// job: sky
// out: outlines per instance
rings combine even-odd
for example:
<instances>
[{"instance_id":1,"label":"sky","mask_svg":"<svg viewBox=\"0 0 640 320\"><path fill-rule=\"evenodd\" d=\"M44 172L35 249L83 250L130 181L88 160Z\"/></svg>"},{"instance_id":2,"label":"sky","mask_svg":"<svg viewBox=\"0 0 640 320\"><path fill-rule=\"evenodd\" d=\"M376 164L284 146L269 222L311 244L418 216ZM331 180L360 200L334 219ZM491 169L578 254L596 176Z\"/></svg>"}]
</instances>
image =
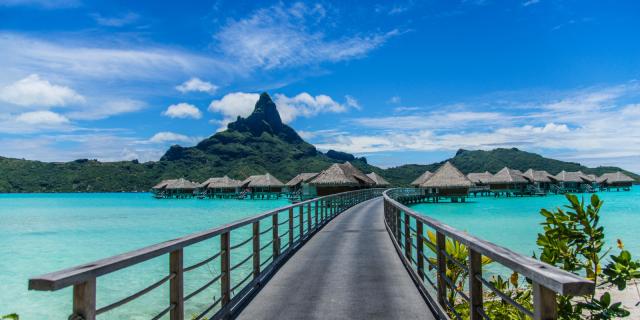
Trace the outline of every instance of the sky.
<instances>
[{"instance_id":1,"label":"sky","mask_svg":"<svg viewBox=\"0 0 640 320\"><path fill-rule=\"evenodd\" d=\"M498 1L486 0L265 2L261 1L95 1L73 0L0 0L0 156L46 161L67 161L84 158L106 161L130 160L157 161L171 144L190 146L224 128L228 122L251 113L260 92L270 93L284 121L321 150L335 149L365 156L373 164L386 168L409 163L430 163L452 157L458 149L516 148L591 166L614 165L640 173L640 1L560 1L546 0Z\"/></svg>"}]
</instances>

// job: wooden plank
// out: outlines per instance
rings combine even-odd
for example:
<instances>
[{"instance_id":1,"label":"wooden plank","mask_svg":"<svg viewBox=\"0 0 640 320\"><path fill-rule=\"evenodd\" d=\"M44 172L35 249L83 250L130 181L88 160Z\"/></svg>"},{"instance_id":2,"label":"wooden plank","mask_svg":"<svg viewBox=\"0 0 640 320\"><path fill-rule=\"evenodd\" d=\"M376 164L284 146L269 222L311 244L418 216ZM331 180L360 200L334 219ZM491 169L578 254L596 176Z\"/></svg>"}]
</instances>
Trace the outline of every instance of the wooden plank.
<instances>
[{"instance_id":1,"label":"wooden plank","mask_svg":"<svg viewBox=\"0 0 640 320\"><path fill-rule=\"evenodd\" d=\"M96 278L92 278L82 283L74 285L73 290L73 314L81 317L85 320L95 320L96 316Z\"/></svg>"},{"instance_id":2,"label":"wooden plank","mask_svg":"<svg viewBox=\"0 0 640 320\"><path fill-rule=\"evenodd\" d=\"M478 277L482 277L482 256L474 250L469 250L469 259L468 263L469 275L469 282L470 314L470 320L482 320L483 318L480 311L483 307L483 287L482 282L478 280Z\"/></svg>"},{"instance_id":3,"label":"wooden plank","mask_svg":"<svg viewBox=\"0 0 640 320\"><path fill-rule=\"evenodd\" d=\"M231 297L230 296L231 277L230 272L230 233L226 232L220 236L221 244L220 242L221 254L221 264L220 268L221 272L221 303L223 307L227 305L230 301Z\"/></svg>"},{"instance_id":4,"label":"wooden plank","mask_svg":"<svg viewBox=\"0 0 640 320\"><path fill-rule=\"evenodd\" d=\"M445 305L447 287L446 289L446 281L444 278L444 274L446 274L446 257L443 253L443 250L446 250L446 239L444 234L440 232L436 232L436 247L437 251L436 255L437 259L437 299L441 306Z\"/></svg>"},{"instance_id":5,"label":"wooden plank","mask_svg":"<svg viewBox=\"0 0 640 320\"><path fill-rule=\"evenodd\" d=\"M553 320L558 319L557 303L556 298L556 293L538 283L534 282L533 284L534 320Z\"/></svg>"},{"instance_id":6,"label":"wooden plank","mask_svg":"<svg viewBox=\"0 0 640 320\"><path fill-rule=\"evenodd\" d=\"M175 306L170 312L170 320L184 320L184 304L183 259L183 249L179 249L170 253L170 272L175 275L170 281L170 304Z\"/></svg>"},{"instance_id":7,"label":"wooden plank","mask_svg":"<svg viewBox=\"0 0 640 320\"><path fill-rule=\"evenodd\" d=\"M260 222L254 222L252 227L253 235L252 247L253 255L253 273L254 279L259 277L260 271Z\"/></svg>"}]
</instances>

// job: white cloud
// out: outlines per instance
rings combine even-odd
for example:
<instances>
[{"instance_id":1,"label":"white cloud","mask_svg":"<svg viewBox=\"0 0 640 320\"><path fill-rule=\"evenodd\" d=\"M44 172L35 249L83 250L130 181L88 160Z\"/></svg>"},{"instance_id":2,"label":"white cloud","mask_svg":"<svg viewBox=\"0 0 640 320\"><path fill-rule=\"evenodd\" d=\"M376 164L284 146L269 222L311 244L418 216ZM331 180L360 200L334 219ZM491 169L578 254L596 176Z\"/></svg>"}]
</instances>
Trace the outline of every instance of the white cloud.
<instances>
[{"instance_id":1,"label":"white cloud","mask_svg":"<svg viewBox=\"0 0 640 320\"><path fill-rule=\"evenodd\" d=\"M418 129L424 130L443 129L461 129L467 127L474 127L484 124L492 124L496 122L506 123L513 117L497 112L486 112L464 111L447 112L437 111L435 112L415 115L380 117L375 117L357 118L353 120L355 123L368 128L385 129L400 129L400 126L403 130Z\"/></svg>"},{"instance_id":2,"label":"white cloud","mask_svg":"<svg viewBox=\"0 0 640 320\"><path fill-rule=\"evenodd\" d=\"M66 106L72 104L80 104L85 102L85 98L70 88L65 86L51 84L49 81L42 79L38 74L32 74L20 80L19 80L0 89L0 100L17 105L29 107L53 107Z\"/></svg>"},{"instance_id":3,"label":"white cloud","mask_svg":"<svg viewBox=\"0 0 640 320\"><path fill-rule=\"evenodd\" d=\"M349 95L346 95L345 97L346 103L345 101L346 106L351 107L358 110L361 110L362 108L358 101L353 97Z\"/></svg>"},{"instance_id":4,"label":"white cloud","mask_svg":"<svg viewBox=\"0 0 640 320\"><path fill-rule=\"evenodd\" d=\"M160 46L133 44L121 39L105 40L101 42L91 39L68 37L49 38L45 40L13 33L0 32L0 67L6 74L25 73L54 74L67 79L85 82L97 79L117 79L125 81L143 80L164 81L172 81L176 78L203 70L207 70L220 76L225 76L234 71L237 67L221 61L205 56ZM5 77L0 74L0 81Z\"/></svg>"},{"instance_id":5,"label":"white cloud","mask_svg":"<svg viewBox=\"0 0 640 320\"><path fill-rule=\"evenodd\" d=\"M195 142L197 138L190 137L185 135L171 132L158 132L147 141L154 143L180 142L189 143Z\"/></svg>"},{"instance_id":6,"label":"white cloud","mask_svg":"<svg viewBox=\"0 0 640 320\"><path fill-rule=\"evenodd\" d=\"M138 14L131 12L129 12L118 16L106 17L96 13L91 15L96 22L100 25L110 27L120 27L136 22L139 18Z\"/></svg>"},{"instance_id":7,"label":"white cloud","mask_svg":"<svg viewBox=\"0 0 640 320\"><path fill-rule=\"evenodd\" d=\"M313 31L311 27L326 25L322 23L325 18L326 10L320 5L310 6L300 3L287 7L283 3L267 8L259 9L245 19L231 21L213 36L218 41L218 47L224 55L252 68L256 67L270 69L328 62L334 62L363 57L369 52L399 33L395 30L385 33L345 36L337 40L329 40L321 30Z\"/></svg>"},{"instance_id":8,"label":"white cloud","mask_svg":"<svg viewBox=\"0 0 640 320\"><path fill-rule=\"evenodd\" d=\"M195 106L191 104L185 103L174 104L169 106L162 114L169 117L174 118L186 118L201 119L202 115L201 111Z\"/></svg>"},{"instance_id":9,"label":"white cloud","mask_svg":"<svg viewBox=\"0 0 640 320\"><path fill-rule=\"evenodd\" d=\"M360 105L353 97L345 96L346 103L341 103L337 102L328 95L321 95L313 96L308 93L304 92L292 97L288 97L283 94L274 94L274 101L280 114L281 118L284 123L289 123L298 117L312 117L322 113L338 113L345 112L350 108L360 109ZM212 101L209 107L209 111L214 112L221 113L224 118L220 123L224 126L234 120L239 116L246 117L251 114L259 97L260 94L237 92L228 94L221 99Z\"/></svg>"},{"instance_id":10,"label":"white cloud","mask_svg":"<svg viewBox=\"0 0 640 320\"><path fill-rule=\"evenodd\" d=\"M204 81L195 77L175 87L177 90L183 93L196 91L197 92L204 92L212 94L218 89L218 86L206 81Z\"/></svg>"},{"instance_id":11,"label":"white cloud","mask_svg":"<svg viewBox=\"0 0 640 320\"><path fill-rule=\"evenodd\" d=\"M80 110L74 111L67 114L69 118L81 120L97 120L107 118L112 116L140 111L146 106L146 103L142 101L131 99L119 99L117 100L110 100L95 106L87 107Z\"/></svg>"},{"instance_id":12,"label":"white cloud","mask_svg":"<svg viewBox=\"0 0 640 320\"><path fill-rule=\"evenodd\" d=\"M63 124L67 124L69 121L67 118L59 114L49 111L35 111L23 113L17 116L16 119L17 122L22 123L29 125L36 125L55 126Z\"/></svg>"},{"instance_id":13,"label":"white cloud","mask_svg":"<svg viewBox=\"0 0 640 320\"><path fill-rule=\"evenodd\" d=\"M245 117L249 116L252 112L259 98L259 94L255 93L250 93L236 92L227 94L220 99L211 101L208 110L214 112L221 113L224 118L221 124L225 126L231 121L235 120L238 116Z\"/></svg>"},{"instance_id":14,"label":"white cloud","mask_svg":"<svg viewBox=\"0 0 640 320\"><path fill-rule=\"evenodd\" d=\"M401 103L401 97L396 95L397 96L392 96L388 101L388 103L393 104L397 104Z\"/></svg>"},{"instance_id":15,"label":"white cloud","mask_svg":"<svg viewBox=\"0 0 640 320\"><path fill-rule=\"evenodd\" d=\"M526 7L527 6L528 6L539 3L541 1L539 0L528 0L524 2L523 3L522 5Z\"/></svg>"},{"instance_id":16,"label":"white cloud","mask_svg":"<svg viewBox=\"0 0 640 320\"><path fill-rule=\"evenodd\" d=\"M301 116L304 117L312 117L322 113L342 113L347 111L349 107L359 109L360 107L358 103L353 97L347 96L345 97L346 101L344 104L336 102L334 99L326 95L321 95L313 96L308 93L304 92L292 97L288 97L282 94L276 94L274 101L282 118L283 122L288 123Z\"/></svg>"},{"instance_id":17,"label":"white cloud","mask_svg":"<svg viewBox=\"0 0 640 320\"><path fill-rule=\"evenodd\" d=\"M414 151L429 152L453 151L460 148L471 149L492 149L498 147L516 147L561 159L584 162L590 165L619 165L632 170L640 171L640 167L631 160L640 158L640 105L636 102L640 94L640 87L634 82L625 85L602 88L590 88L564 93L562 98L535 102L517 102L503 104L504 108L492 112L464 110L474 106L451 107L449 112L444 111L378 118L359 118L350 120L349 133L325 137L316 146L321 149L333 149L357 153ZM511 114L512 105L517 107L518 115ZM493 103L479 103L479 109Z\"/></svg>"}]
</instances>

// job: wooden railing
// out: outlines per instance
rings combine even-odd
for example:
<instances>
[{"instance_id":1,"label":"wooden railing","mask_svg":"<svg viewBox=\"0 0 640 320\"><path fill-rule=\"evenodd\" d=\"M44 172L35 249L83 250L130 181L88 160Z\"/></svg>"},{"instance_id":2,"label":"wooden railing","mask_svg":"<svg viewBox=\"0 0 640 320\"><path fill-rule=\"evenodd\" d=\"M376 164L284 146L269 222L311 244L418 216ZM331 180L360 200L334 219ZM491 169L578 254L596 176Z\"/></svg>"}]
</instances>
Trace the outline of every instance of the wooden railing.
<instances>
[{"instance_id":1,"label":"wooden railing","mask_svg":"<svg viewBox=\"0 0 640 320\"><path fill-rule=\"evenodd\" d=\"M403 204L405 200L409 202L423 194L420 189L397 188L384 191L384 208L386 228L394 243L400 257L423 295L440 318L447 319L451 317L462 319L461 312L454 307L455 302L462 302L467 305L470 320L485 319L493 319L492 315L485 312L485 293L491 293L502 303L507 303L524 315L534 319L558 319L556 294L574 296L585 295L594 292L594 283L573 274L460 231L429 217L417 213ZM484 255L505 268L522 276L531 281L533 290L532 299L533 310L528 309L511 296L501 291L483 276L482 259ZM447 238L467 246L468 254L466 261L458 261L446 250ZM456 284L447 275L446 269L455 266L468 274L468 283ZM453 303L447 294L448 290L454 290L455 296ZM435 241L431 240L427 233L429 227L435 235ZM509 228L496 222L496 232L501 232L501 228ZM426 244L430 245L434 250L426 248ZM490 290L485 292L484 287Z\"/></svg>"},{"instance_id":2,"label":"wooden railing","mask_svg":"<svg viewBox=\"0 0 640 320\"><path fill-rule=\"evenodd\" d=\"M372 198L381 196L383 189L366 189L317 198L280 208L226 225L79 266L31 278L29 282L29 290L54 291L73 285L72 319L94 320L97 315L109 312L126 304L169 282L169 292L166 304L152 319L160 319L168 314L171 320L183 320L185 315L185 302L217 283L221 295L217 298L213 297L209 306L194 315L194 319L202 319L213 313L209 319L226 318L235 314L249 300L280 265L316 232L335 216L354 205ZM147 287L119 300L102 307L96 307L96 279L100 277L141 263L168 254L168 275ZM183 266L185 248L215 237L219 237L220 250L213 255L188 267ZM201 287L187 294L184 291L184 274L211 263L218 263L220 268L219 274L210 276ZM232 275L234 270L251 261L252 265L250 274L232 285ZM251 253L236 264L231 265L232 253L251 243ZM231 239L234 231L251 226L251 237L232 244ZM261 262L261 258L265 250L272 251L270 255ZM261 230L261 226L269 226L265 230Z\"/></svg>"}]
</instances>

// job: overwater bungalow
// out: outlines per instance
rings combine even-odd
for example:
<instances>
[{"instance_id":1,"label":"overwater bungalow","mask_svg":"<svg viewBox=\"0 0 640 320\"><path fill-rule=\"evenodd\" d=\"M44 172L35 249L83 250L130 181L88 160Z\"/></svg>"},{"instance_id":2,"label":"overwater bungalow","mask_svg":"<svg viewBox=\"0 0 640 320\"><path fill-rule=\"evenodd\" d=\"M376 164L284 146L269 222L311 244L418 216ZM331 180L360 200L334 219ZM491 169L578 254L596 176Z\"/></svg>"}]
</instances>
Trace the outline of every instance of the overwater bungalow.
<instances>
[{"instance_id":1,"label":"overwater bungalow","mask_svg":"<svg viewBox=\"0 0 640 320\"><path fill-rule=\"evenodd\" d=\"M429 193L435 195L436 202L441 197L447 197L451 198L452 202L458 202L458 200L462 200L464 202L470 188L474 186L474 183L470 180L454 166L450 162L446 162L427 179L420 187L428 189Z\"/></svg>"},{"instance_id":2,"label":"overwater bungalow","mask_svg":"<svg viewBox=\"0 0 640 320\"><path fill-rule=\"evenodd\" d=\"M529 181L528 189L530 193L542 195L548 193L550 189L552 181L551 178L551 174L544 170L537 170L529 169L524 172L522 176Z\"/></svg>"},{"instance_id":3,"label":"overwater bungalow","mask_svg":"<svg viewBox=\"0 0 640 320\"><path fill-rule=\"evenodd\" d=\"M242 181L236 180L229 177L225 175L224 177L218 177L210 178L204 182L197 186L201 193L201 197L214 198L231 198L236 197L240 194L242 183Z\"/></svg>"},{"instance_id":4,"label":"overwater bungalow","mask_svg":"<svg viewBox=\"0 0 640 320\"><path fill-rule=\"evenodd\" d=\"M488 185L488 184L493 177L493 175L488 171L486 171L482 173L471 173L467 174L467 178L473 182L477 185Z\"/></svg>"},{"instance_id":5,"label":"overwater bungalow","mask_svg":"<svg viewBox=\"0 0 640 320\"><path fill-rule=\"evenodd\" d=\"M355 167L350 162L346 162L342 164L334 164L325 170L319 173L317 177L310 181L309 184L315 187L316 196L321 196L376 186L374 181Z\"/></svg>"},{"instance_id":6,"label":"overwater bungalow","mask_svg":"<svg viewBox=\"0 0 640 320\"><path fill-rule=\"evenodd\" d=\"M412 182L411 185L418 188L419 187L427 180L433 175L433 173L427 170Z\"/></svg>"},{"instance_id":7,"label":"overwater bungalow","mask_svg":"<svg viewBox=\"0 0 640 320\"><path fill-rule=\"evenodd\" d=\"M600 176L597 180L598 184L604 189L609 190L614 188L618 191L621 189L628 191L631 189L634 179L630 177L619 171L614 173L606 173Z\"/></svg>"},{"instance_id":8,"label":"overwater bungalow","mask_svg":"<svg viewBox=\"0 0 640 320\"><path fill-rule=\"evenodd\" d=\"M505 167L495 174L489 182L490 191L497 195L503 194L509 196L513 194L520 195L524 194L528 183L528 180L523 177L523 173L521 171Z\"/></svg>"},{"instance_id":9,"label":"overwater bungalow","mask_svg":"<svg viewBox=\"0 0 640 320\"><path fill-rule=\"evenodd\" d=\"M194 192L198 185L195 183L190 181L183 178L178 179L174 179L164 180L158 184L151 188L155 198L189 198L194 196Z\"/></svg>"},{"instance_id":10,"label":"overwater bungalow","mask_svg":"<svg viewBox=\"0 0 640 320\"><path fill-rule=\"evenodd\" d=\"M279 180L269 173L262 175L253 175L244 180L241 185L242 189L241 196L247 196L253 199L264 199L279 198L283 190L284 184Z\"/></svg>"},{"instance_id":11,"label":"overwater bungalow","mask_svg":"<svg viewBox=\"0 0 640 320\"><path fill-rule=\"evenodd\" d=\"M375 187L380 187L382 188L390 186L390 183L381 176L374 172L372 172L365 175L375 182Z\"/></svg>"},{"instance_id":12,"label":"overwater bungalow","mask_svg":"<svg viewBox=\"0 0 640 320\"><path fill-rule=\"evenodd\" d=\"M285 184L289 197L293 200L303 200L311 198L315 195L315 188L308 183L315 178L320 173L300 173L293 178Z\"/></svg>"},{"instance_id":13,"label":"overwater bungalow","mask_svg":"<svg viewBox=\"0 0 640 320\"><path fill-rule=\"evenodd\" d=\"M595 191L593 187L594 180L586 175L580 171L572 172L568 172L564 170L556 175L549 177L559 186L554 190L556 193L577 192L591 192Z\"/></svg>"},{"instance_id":14,"label":"overwater bungalow","mask_svg":"<svg viewBox=\"0 0 640 320\"><path fill-rule=\"evenodd\" d=\"M493 176L489 171L487 171L480 173L471 173L467 174L467 178L472 181L476 185L470 188L470 192L476 196L479 194L483 195L488 194L489 190L489 183Z\"/></svg>"}]
</instances>

